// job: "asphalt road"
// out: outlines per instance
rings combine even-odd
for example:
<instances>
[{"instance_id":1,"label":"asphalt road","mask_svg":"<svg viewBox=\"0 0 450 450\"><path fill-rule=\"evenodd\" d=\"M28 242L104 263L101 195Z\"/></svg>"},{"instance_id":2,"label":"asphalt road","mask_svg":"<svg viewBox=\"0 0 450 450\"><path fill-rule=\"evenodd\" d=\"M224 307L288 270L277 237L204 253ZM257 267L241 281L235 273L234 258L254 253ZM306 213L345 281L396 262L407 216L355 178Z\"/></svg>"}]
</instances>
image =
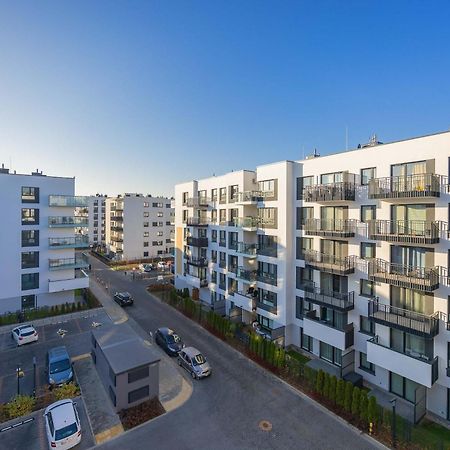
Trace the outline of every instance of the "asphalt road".
<instances>
[{"instance_id":1,"label":"asphalt road","mask_svg":"<svg viewBox=\"0 0 450 450\"><path fill-rule=\"evenodd\" d=\"M122 274L111 270L95 258L91 258L92 268L98 276L109 283L110 291L129 291L134 297L134 306L127 308L128 314L146 331L155 330L161 326L168 326L176 330L182 337L187 345L193 345L203 352L212 365L213 373L211 377L201 380L194 380L194 390L190 399L181 407L138 428L127 432L99 447L103 449L121 449L141 448L143 441L147 448L174 450L191 449L195 450L266 449L371 449L377 446L330 414L324 412L308 400L301 397L289 387L207 332L199 326L145 292L146 280L133 281ZM263 419L272 423L272 431L263 431L258 426Z\"/></svg>"}]
</instances>

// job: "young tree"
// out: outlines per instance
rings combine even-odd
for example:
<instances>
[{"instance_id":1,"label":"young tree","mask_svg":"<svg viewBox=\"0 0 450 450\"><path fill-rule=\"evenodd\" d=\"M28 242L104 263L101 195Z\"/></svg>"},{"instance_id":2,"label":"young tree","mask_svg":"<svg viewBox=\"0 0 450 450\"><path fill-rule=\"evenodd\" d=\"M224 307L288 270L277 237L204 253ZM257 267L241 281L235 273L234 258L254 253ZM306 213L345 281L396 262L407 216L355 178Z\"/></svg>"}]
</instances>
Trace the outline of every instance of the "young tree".
<instances>
[{"instance_id":1,"label":"young tree","mask_svg":"<svg viewBox=\"0 0 450 450\"><path fill-rule=\"evenodd\" d=\"M377 421L377 402L376 397L372 396L369 398L368 405L368 421L369 423L373 423L375 425Z\"/></svg>"},{"instance_id":2,"label":"young tree","mask_svg":"<svg viewBox=\"0 0 450 450\"><path fill-rule=\"evenodd\" d=\"M344 402L344 408L347 412L351 412L351 407L353 391L353 387L352 383L348 381L345 385Z\"/></svg>"},{"instance_id":3,"label":"young tree","mask_svg":"<svg viewBox=\"0 0 450 450\"><path fill-rule=\"evenodd\" d=\"M324 372L321 370L320 369L317 375L315 389L317 393L322 393L324 380Z\"/></svg>"},{"instance_id":4,"label":"young tree","mask_svg":"<svg viewBox=\"0 0 450 450\"><path fill-rule=\"evenodd\" d=\"M359 388L354 386L353 391L351 409L352 414L356 417L359 415L360 401L360 396L361 392Z\"/></svg>"},{"instance_id":5,"label":"young tree","mask_svg":"<svg viewBox=\"0 0 450 450\"><path fill-rule=\"evenodd\" d=\"M325 373L324 376L324 381L322 389L322 394L325 398L329 398L330 377L331 376L327 373Z\"/></svg>"},{"instance_id":6,"label":"young tree","mask_svg":"<svg viewBox=\"0 0 450 450\"><path fill-rule=\"evenodd\" d=\"M343 407L344 405L344 398L345 382L341 379L340 378L337 382L336 395L336 404L339 406Z\"/></svg>"},{"instance_id":7,"label":"young tree","mask_svg":"<svg viewBox=\"0 0 450 450\"><path fill-rule=\"evenodd\" d=\"M359 415L360 419L365 422L369 421L368 420L368 398L367 391L362 391L360 396Z\"/></svg>"},{"instance_id":8,"label":"young tree","mask_svg":"<svg viewBox=\"0 0 450 450\"><path fill-rule=\"evenodd\" d=\"M336 376L334 376L330 378L329 393L328 398L329 396L330 401L334 404L336 403L336 396L337 380Z\"/></svg>"}]
</instances>

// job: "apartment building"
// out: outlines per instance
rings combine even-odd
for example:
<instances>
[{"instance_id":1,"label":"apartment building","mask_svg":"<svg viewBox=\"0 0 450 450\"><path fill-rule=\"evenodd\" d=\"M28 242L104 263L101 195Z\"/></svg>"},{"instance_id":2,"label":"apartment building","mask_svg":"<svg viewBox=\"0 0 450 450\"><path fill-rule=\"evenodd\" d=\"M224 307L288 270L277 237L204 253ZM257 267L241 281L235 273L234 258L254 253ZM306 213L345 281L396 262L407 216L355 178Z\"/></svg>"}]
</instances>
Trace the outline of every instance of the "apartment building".
<instances>
[{"instance_id":1,"label":"apartment building","mask_svg":"<svg viewBox=\"0 0 450 450\"><path fill-rule=\"evenodd\" d=\"M97 194L94 196L88 196L87 207L76 208L76 215L82 217L86 217L88 221L88 227L81 227L78 231L80 234L88 236L89 244L94 247L100 246L101 247L106 247L106 195Z\"/></svg>"},{"instance_id":2,"label":"apartment building","mask_svg":"<svg viewBox=\"0 0 450 450\"><path fill-rule=\"evenodd\" d=\"M117 260L133 260L137 259L172 256L173 252L174 232L174 210L171 198L147 196L140 194L131 194L127 193L114 198L107 198L105 202L105 211L106 247L110 256Z\"/></svg>"},{"instance_id":3,"label":"apartment building","mask_svg":"<svg viewBox=\"0 0 450 450\"><path fill-rule=\"evenodd\" d=\"M75 253L75 248L85 248L89 246L87 238L76 234L74 228L87 226L87 219L74 216L75 207L86 206L87 198L75 196L75 179L47 176L40 172L35 172L30 175L12 173L2 166L0 170L0 196L2 203L2 231L0 235L1 255L0 288L0 313L13 312L35 307L50 306L73 302L75 298L75 290L89 287L89 279L87 273L83 270L89 266L87 259L81 252Z\"/></svg>"},{"instance_id":4,"label":"apartment building","mask_svg":"<svg viewBox=\"0 0 450 450\"><path fill-rule=\"evenodd\" d=\"M427 411L450 420L450 344L448 267L450 256L448 225L450 206L448 175L450 164L450 131L407 140L382 144L375 139L357 149L321 157L316 155L302 161L286 161L259 167L254 171L243 171L177 185L175 189L176 215L175 285L198 290L199 298L217 311L255 326L260 333L285 345L294 346L312 357L311 365L355 382L364 381L383 402L395 397L399 406L411 420L419 420Z\"/></svg>"}]
</instances>

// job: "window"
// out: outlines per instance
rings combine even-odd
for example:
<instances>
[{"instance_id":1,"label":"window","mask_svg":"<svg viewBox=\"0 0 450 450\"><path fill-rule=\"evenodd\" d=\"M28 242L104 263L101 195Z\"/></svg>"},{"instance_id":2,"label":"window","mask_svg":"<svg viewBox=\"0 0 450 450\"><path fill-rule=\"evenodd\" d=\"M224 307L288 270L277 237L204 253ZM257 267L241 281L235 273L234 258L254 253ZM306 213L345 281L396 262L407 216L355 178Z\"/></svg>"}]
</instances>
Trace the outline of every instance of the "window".
<instances>
[{"instance_id":1,"label":"window","mask_svg":"<svg viewBox=\"0 0 450 450\"><path fill-rule=\"evenodd\" d=\"M273 329L273 320L271 319L269 319L259 314L257 314L257 321L261 326L262 327L270 330Z\"/></svg>"},{"instance_id":2,"label":"window","mask_svg":"<svg viewBox=\"0 0 450 450\"><path fill-rule=\"evenodd\" d=\"M39 267L39 252L22 252L21 259L21 268L24 269L35 268Z\"/></svg>"},{"instance_id":3,"label":"window","mask_svg":"<svg viewBox=\"0 0 450 450\"><path fill-rule=\"evenodd\" d=\"M35 225L39 224L39 209L27 208L22 208L22 225Z\"/></svg>"},{"instance_id":4,"label":"window","mask_svg":"<svg viewBox=\"0 0 450 450\"><path fill-rule=\"evenodd\" d=\"M32 273L28 274L22 274L21 279L21 289L24 290L38 289L39 287L39 273Z\"/></svg>"},{"instance_id":5,"label":"window","mask_svg":"<svg viewBox=\"0 0 450 450\"><path fill-rule=\"evenodd\" d=\"M360 316L360 332L366 334L374 336L375 334L375 324L366 317L364 316Z\"/></svg>"},{"instance_id":6,"label":"window","mask_svg":"<svg viewBox=\"0 0 450 450\"><path fill-rule=\"evenodd\" d=\"M163 232L162 231L158 231L156 235L159 237L162 237L163 236Z\"/></svg>"},{"instance_id":7,"label":"window","mask_svg":"<svg viewBox=\"0 0 450 450\"><path fill-rule=\"evenodd\" d=\"M360 254L362 259L370 259L375 258L376 248L376 244L374 243L370 243L362 242L361 245L360 250Z\"/></svg>"},{"instance_id":8,"label":"window","mask_svg":"<svg viewBox=\"0 0 450 450\"><path fill-rule=\"evenodd\" d=\"M149 202L143 202L143 207L148 208L149 206Z\"/></svg>"},{"instance_id":9,"label":"window","mask_svg":"<svg viewBox=\"0 0 450 450\"><path fill-rule=\"evenodd\" d=\"M146 366L135 369L134 369L128 372L128 383L132 383L139 380L149 377L149 366Z\"/></svg>"},{"instance_id":10,"label":"window","mask_svg":"<svg viewBox=\"0 0 450 450\"><path fill-rule=\"evenodd\" d=\"M339 349L332 346L321 341L320 344L320 358L340 367L342 363L342 351Z\"/></svg>"},{"instance_id":11,"label":"window","mask_svg":"<svg viewBox=\"0 0 450 450\"><path fill-rule=\"evenodd\" d=\"M188 194L189 196L188 192L183 192L182 195L182 204L185 205L187 204Z\"/></svg>"},{"instance_id":12,"label":"window","mask_svg":"<svg viewBox=\"0 0 450 450\"><path fill-rule=\"evenodd\" d=\"M143 235L143 237L149 237L149 232L144 232Z\"/></svg>"},{"instance_id":13,"label":"window","mask_svg":"<svg viewBox=\"0 0 450 450\"><path fill-rule=\"evenodd\" d=\"M217 200L217 188L211 190L211 200L214 202L218 201Z\"/></svg>"},{"instance_id":14,"label":"window","mask_svg":"<svg viewBox=\"0 0 450 450\"><path fill-rule=\"evenodd\" d=\"M130 404L149 396L149 387L148 385L132 391L128 393L128 403Z\"/></svg>"},{"instance_id":15,"label":"window","mask_svg":"<svg viewBox=\"0 0 450 450\"><path fill-rule=\"evenodd\" d=\"M368 185L370 181L371 180L375 178L376 178L376 168L374 167L370 168L361 169L360 173L361 177L361 185Z\"/></svg>"},{"instance_id":16,"label":"window","mask_svg":"<svg viewBox=\"0 0 450 450\"><path fill-rule=\"evenodd\" d=\"M21 193L21 197L22 203L39 203L39 188L35 187L22 187Z\"/></svg>"},{"instance_id":17,"label":"window","mask_svg":"<svg viewBox=\"0 0 450 450\"><path fill-rule=\"evenodd\" d=\"M296 237L296 259L303 259L304 255L307 250L313 250L313 238L300 237Z\"/></svg>"},{"instance_id":18,"label":"window","mask_svg":"<svg viewBox=\"0 0 450 450\"><path fill-rule=\"evenodd\" d=\"M226 203L226 187L222 187L224 188L220 188L219 195L220 195L219 199L219 203Z\"/></svg>"},{"instance_id":19,"label":"window","mask_svg":"<svg viewBox=\"0 0 450 450\"><path fill-rule=\"evenodd\" d=\"M152 202L152 207L155 208L162 208L164 206L163 203L155 202L153 204Z\"/></svg>"},{"instance_id":20,"label":"window","mask_svg":"<svg viewBox=\"0 0 450 450\"><path fill-rule=\"evenodd\" d=\"M307 301L302 297L296 296L296 318L299 319L303 319L304 315L309 311L313 310L313 305L311 302Z\"/></svg>"},{"instance_id":21,"label":"window","mask_svg":"<svg viewBox=\"0 0 450 450\"><path fill-rule=\"evenodd\" d=\"M274 179L270 179L272 180L268 180L260 181L258 183L259 191L263 193L262 194L264 198L271 197L275 197L276 193L276 180Z\"/></svg>"},{"instance_id":22,"label":"window","mask_svg":"<svg viewBox=\"0 0 450 450\"><path fill-rule=\"evenodd\" d=\"M149 222L143 222L143 227L147 228L148 226L149 228Z\"/></svg>"},{"instance_id":23,"label":"window","mask_svg":"<svg viewBox=\"0 0 450 450\"><path fill-rule=\"evenodd\" d=\"M23 230L22 233L22 247L30 247L39 246L39 230Z\"/></svg>"},{"instance_id":24,"label":"window","mask_svg":"<svg viewBox=\"0 0 450 450\"><path fill-rule=\"evenodd\" d=\"M302 200L303 198L303 191L305 187L314 185L314 176L304 176L306 177L301 177L297 178L297 200Z\"/></svg>"},{"instance_id":25,"label":"window","mask_svg":"<svg viewBox=\"0 0 450 450\"><path fill-rule=\"evenodd\" d=\"M163 241L152 241L152 246L161 246L163 245Z\"/></svg>"},{"instance_id":26,"label":"window","mask_svg":"<svg viewBox=\"0 0 450 450\"><path fill-rule=\"evenodd\" d=\"M158 213L157 211L157 217L159 218L163 217L163 212L159 211Z\"/></svg>"},{"instance_id":27,"label":"window","mask_svg":"<svg viewBox=\"0 0 450 450\"><path fill-rule=\"evenodd\" d=\"M314 217L314 208L312 207L297 207L296 212L297 213L296 218L296 229L298 230L302 229L302 227L308 219L313 219Z\"/></svg>"},{"instance_id":28,"label":"window","mask_svg":"<svg viewBox=\"0 0 450 450\"><path fill-rule=\"evenodd\" d=\"M36 295L32 294L30 295L26 295L21 297L21 308L22 310L35 308L36 304Z\"/></svg>"},{"instance_id":29,"label":"window","mask_svg":"<svg viewBox=\"0 0 450 450\"><path fill-rule=\"evenodd\" d=\"M148 241L144 241L143 243L143 247L149 247L149 242Z\"/></svg>"},{"instance_id":30,"label":"window","mask_svg":"<svg viewBox=\"0 0 450 450\"><path fill-rule=\"evenodd\" d=\"M212 242L217 242L217 230L212 230L211 233L211 238Z\"/></svg>"},{"instance_id":31,"label":"window","mask_svg":"<svg viewBox=\"0 0 450 450\"><path fill-rule=\"evenodd\" d=\"M144 251L146 252L143 252L143 256L144 258L149 256L149 252L148 251Z\"/></svg>"},{"instance_id":32,"label":"window","mask_svg":"<svg viewBox=\"0 0 450 450\"><path fill-rule=\"evenodd\" d=\"M303 333L303 328L301 328L301 348L309 352L312 352L313 350L313 338Z\"/></svg>"},{"instance_id":33,"label":"window","mask_svg":"<svg viewBox=\"0 0 450 450\"><path fill-rule=\"evenodd\" d=\"M235 202L237 199L239 190L239 186L237 185L233 185L229 187L229 190L230 202Z\"/></svg>"},{"instance_id":34,"label":"window","mask_svg":"<svg viewBox=\"0 0 450 450\"><path fill-rule=\"evenodd\" d=\"M411 402L415 402L416 393L416 389L420 387L420 385L411 380L408 379L392 372L390 372L390 391L395 394Z\"/></svg>"},{"instance_id":35,"label":"window","mask_svg":"<svg viewBox=\"0 0 450 450\"><path fill-rule=\"evenodd\" d=\"M226 209L220 209L219 212L219 220L220 224L225 225L226 223Z\"/></svg>"},{"instance_id":36,"label":"window","mask_svg":"<svg viewBox=\"0 0 450 450\"><path fill-rule=\"evenodd\" d=\"M375 369L374 364L368 361L367 358L367 354L362 352L360 352L360 369L361 369L367 372L371 373L375 375Z\"/></svg>"},{"instance_id":37,"label":"window","mask_svg":"<svg viewBox=\"0 0 450 450\"><path fill-rule=\"evenodd\" d=\"M360 282L360 294L361 296L370 297L374 297L375 295L374 283L371 281L365 279L361 279Z\"/></svg>"},{"instance_id":38,"label":"window","mask_svg":"<svg viewBox=\"0 0 450 450\"><path fill-rule=\"evenodd\" d=\"M365 205L361 206L361 222L367 222L370 220L375 220L376 218L376 205Z\"/></svg>"},{"instance_id":39,"label":"window","mask_svg":"<svg viewBox=\"0 0 450 450\"><path fill-rule=\"evenodd\" d=\"M276 208L270 207L272 208L259 208L258 211L258 218L260 222L263 227L274 228L278 227L277 226L277 208Z\"/></svg>"},{"instance_id":40,"label":"window","mask_svg":"<svg viewBox=\"0 0 450 450\"><path fill-rule=\"evenodd\" d=\"M147 211L143 213L143 217L146 218L150 217L149 216L149 212Z\"/></svg>"},{"instance_id":41,"label":"window","mask_svg":"<svg viewBox=\"0 0 450 450\"><path fill-rule=\"evenodd\" d=\"M340 183L344 181L343 176L343 172L334 172L336 173L331 173L323 174L320 176L321 184L331 184Z\"/></svg>"}]
</instances>

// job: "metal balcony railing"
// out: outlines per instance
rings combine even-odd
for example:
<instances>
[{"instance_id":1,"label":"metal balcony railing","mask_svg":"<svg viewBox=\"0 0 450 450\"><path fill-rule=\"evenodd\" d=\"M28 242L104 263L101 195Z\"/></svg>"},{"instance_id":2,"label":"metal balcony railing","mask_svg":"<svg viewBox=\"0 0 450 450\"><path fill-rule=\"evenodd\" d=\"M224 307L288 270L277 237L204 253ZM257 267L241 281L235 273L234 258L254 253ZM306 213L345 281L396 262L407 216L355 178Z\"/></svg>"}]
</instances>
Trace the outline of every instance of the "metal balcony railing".
<instances>
[{"instance_id":1,"label":"metal balcony railing","mask_svg":"<svg viewBox=\"0 0 450 450\"><path fill-rule=\"evenodd\" d=\"M257 281L276 286L277 284L277 275L272 273L260 271L257 271Z\"/></svg>"},{"instance_id":2,"label":"metal balcony railing","mask_svg":"<svg viewBox=\"0 0 450 450\"><path fill-rule=\"evenodd\" d=\"M434 338L439 332L439 311L431 316L393 306L380 304L378 301L372 300L368 304L368 315L369 319L377 323L404 331L408 333L428 338Z\"/></svg>"},{"instance_id":3,"label":"metal balcony railing","mask_svg":"<svg viewBox=\"0 0 450 450\"><path fill-rule=\"evenodd\" d=\"M303 254L304 260L307 265L324 272L344 275L346 274L353 273L355 269L355 256L346 256L344 257L321 253L313 250L305 250Z\"/></svg>"},{"instance_id":4,"label":"metal balcony railing","mask_svg":"<svg viewBox=\"0 0 450 450\"><path fill-rule=\"evenodd\" d=\"M355 200L355 183L351 182L336 182L336 183L312 185L303 187L303 198L305 202L317 202L340 201L351 201Z\"/></svg>"},{"instance_id":5,"label":"metal balcony railing","mask_svg":"<svg viewBox=\"0 0 450 450\"><path fill-rule=\"evenodd\" d=\"M186 259L188 264L193 266L200 267L207 267L208 263L208 262L207 258L199 257L201 258L196 258L191 256L187 256Z\"/></svg>"},{"instance_id":6,"label":"metal balcony railing","mask_svg":"<svg viewBox=\"0 0 450 450\"><path fill-rule=\"evenodd\" d=\"M208 218L204 217L188 217L186 221L186 224L189 226L207 226L210 224L210 220Z\"/></svg>"},{"instance_id":7,"label":"metal balcony railing","mask_svg":"<svg viewBox=\"0 0 450 450\"><path fill-rule=\"evenodd\" d=\"M204 237L199 238L188 236L186 242L187 240L187 245L195 247L200 247L200 248L204 247L208 247L208 238Z\"/></svg>"},{"instance_id":8,"label":"metal balcony railing","mask_svg":"<svg viewBox=\"0 0 450 450\"><path fill-rule=\"evenodd\" d=\"M368 268L368 276L371 281L382 282L401 287L420 290L430 292L438 289L441 279L446 279L446 272L444 268L438 266L434 267L422 267L393 263L377 258L369 261Z\"/></svg>"},{"instance_id":9,"label":"metal balcony railing","mask_svg":"<svg viewBox=\"0 0 450 450\"><path fill-rule=\"evenodd\" d=\"M312 218L304 220L302 225L305 235L327 236L332 237L353 237L355 236L357 221L354 219L317 219Z\"/></svg>"},{"instance_id":10,"label":"metal balcony railing","mask_svg":"<svg viewBox=\"0 0 450 450\"><path fill-rule=\"evenodd\" d=\"M316 286L314 282L306 280L299 284L299 288L305 291L305 298L312 303L322 306L328 307L335 310L343 312L353 310L354 308L354 291L347 293L334 292Z\"/></svg>"},{"instance_id":11,"label":"metal balcony railing","mask_svg":"<svg viewBox=\"0 0 450 450\"><path fill-rule=\"evenodd\" d=\"M88 207L89 197L85 196L79 196L57 195L49 195L49 207Z\"/></svg>"},{"instance_id":12,"label":"metal balcony railing","mask_svg":"<svg viewBox=\"0 0 450 450\"><path fill-rule=\"evenodd\" d=\"M441 192L445 192L446 177L430 173L379 178L373 179L369 181L368 195L370 199L403 198L439 197Z\"/></svg>"},{"instance_id":13,"label":"metal balcony railing","mask_svg":"<svg viewBox=\"0 0 450 450\"><path fill-rule=\"evenodd\" d=\"M261 191L242 191L244 192L239 192L238 191L236 203L256 203L259 201L261 201L263 197Z\"/></svg>"},{"instance_id":14,"label":"metal balcony railing","mask_svg":"<svg viewBox=\"0 0 450 450\"><path fill-rule=\"evenodd\" d=\"M447 229L447 223L442 221L409 221L399 220L395 221L385 220L372 220L368 222L368 234L370 239L392 242L398 242L416 244L434 244L439 242L440 237L445 236Z\"/></svg>"},{"instance_id":15,"label":"metal balcony railing","mask_svg":"<svg viewBox=\"0 0 450 450\"><path fill-rule=\"evenodd\" d=\"M244 229L256 230L257 227L259 222L258 218L249 216L250 217L240 217L234 218L234 224L236 227L240 227Z\"/></svg>"},{"instance_id":16,"label":"metal balcony railing","mask_svg":"<svg viewBox=\"0 0 450 450\"><path fill-rule=\"evenodd\" d=\"M201 207L207 207L211 203L211 199L207 197L203 196L199 196L201 197L195 197L187 198L186 202L186 206L188 207L192 207L196 208Z\"/></svg>"},{"instance_id":17,"label":"metal balcony railing","mask_svg":"<svg viewBox=\"0 0 450 450\"><path fill-rule=\"evenodd\" d=\"M262 245L257 247L257 254L263 256L273 257L277 257L277 245Z\"/></svg>"},{"instance_id":18,"label":"metal balcony railing","mask_svg":"<svg viewBox=\"0 0 450 450\"><path fill-rule=\"evenodd\" d=\"M258 217L257 223L257 227L260 228L276 228L277 226L277 218L273 217Z\"/></svg>"}]
</instances>

